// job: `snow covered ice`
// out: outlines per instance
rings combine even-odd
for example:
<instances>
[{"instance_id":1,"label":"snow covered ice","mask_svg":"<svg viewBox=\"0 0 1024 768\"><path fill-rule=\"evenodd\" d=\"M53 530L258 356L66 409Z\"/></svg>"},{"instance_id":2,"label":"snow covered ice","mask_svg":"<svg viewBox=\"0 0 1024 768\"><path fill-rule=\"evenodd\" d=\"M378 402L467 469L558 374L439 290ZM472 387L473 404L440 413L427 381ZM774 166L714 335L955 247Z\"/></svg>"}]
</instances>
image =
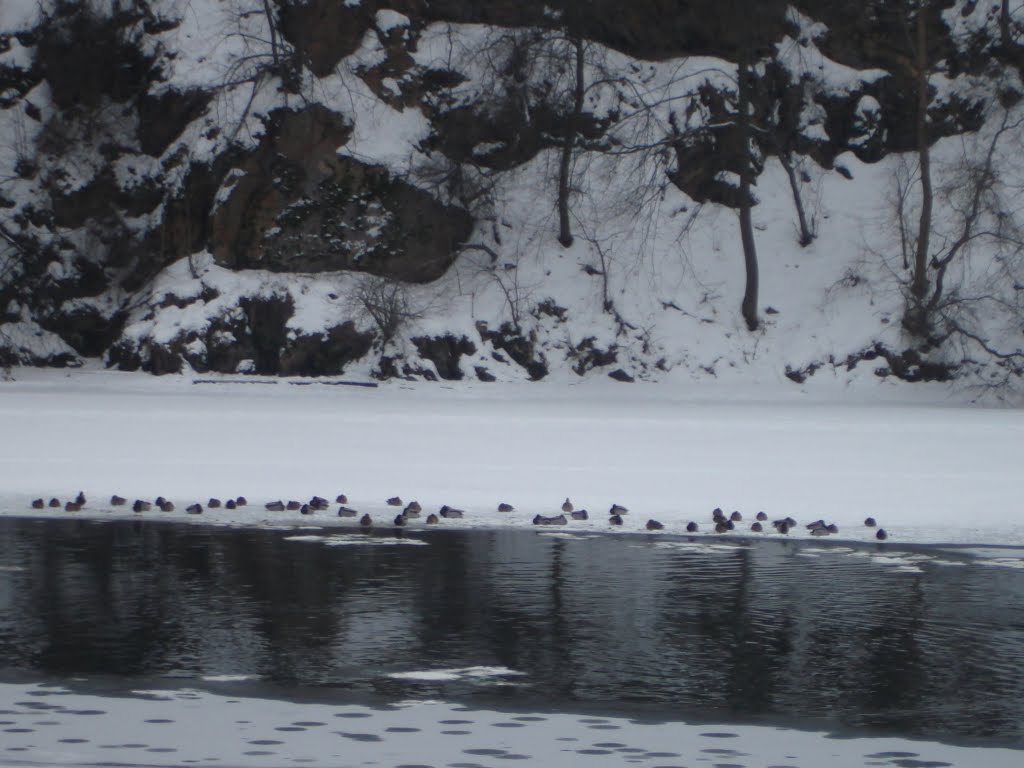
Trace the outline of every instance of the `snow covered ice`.
<instances>
[{"instance_id":1,"label":"snow covered ice","mask_svg":"<svg viewBox=\"0 0 1024 768\"><path fill-rule=\"evenodd\" d=\"M264 502L348 494L348 505L389 527L396 511L385 500L395 495L422 503L425 515L409 523L418 527L444 504L467 510L463 520L442 520L444 526L530 526L535 514L556 515L567 495L591 519L569 522L573 532L608 531L607 512L615 502L630 508L617 532L644 532L647 519L662 521L665 534L681 534L692 519L707 533L714 507L744 514L736 533L747 532L756 512L764 510L770 520L791 516L800 524L790 535L807 537L803 525L819 518L839 526L838 539L874 541L875 531L862 523L871 515L895 542L1024 545L1024 521L1019 513L1020 447L1024 442L1024 412L961 405L942 387L913 390L877 382L859 398L810 380L801 390L788 383L778 388L695 384L684 388L586 380L573 387L560 384L413 386L391 381L376 388L333 386L312 380L262 379L197 384L187 377L155 378L101 371L56 372L21 369L15 381L0 383L0 419L9 438L0 444L0 495L4 514L29 514L34 497L69 499L82 489L90 500L82 514L131 516L130 507L109 508L110 494L151 500L160 494L175 502L180 520L188 503L245 495L250 505L236 510L206 509L201 521L251 525L316 525L357 527L357 520L336 518L333 509L311 515L266 512ZM515 512L498 513L499 502L512 502Z\"/></svg>"}]
</instances>

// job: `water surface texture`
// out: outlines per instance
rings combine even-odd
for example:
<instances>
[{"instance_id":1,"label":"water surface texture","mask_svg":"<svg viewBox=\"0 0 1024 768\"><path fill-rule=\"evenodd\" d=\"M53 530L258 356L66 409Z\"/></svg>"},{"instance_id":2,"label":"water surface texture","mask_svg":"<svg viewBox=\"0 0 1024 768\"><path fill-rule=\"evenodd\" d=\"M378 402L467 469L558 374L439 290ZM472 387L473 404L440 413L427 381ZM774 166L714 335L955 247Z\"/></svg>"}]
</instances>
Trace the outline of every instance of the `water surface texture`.
<instances>
[{"instance_id":1,"label":"water surface texture","mask_svg":"<svg viewBox=\"0 0 1024 768\"><path fill-rule=\"evenodd\" d=\"M82 689L192 686L227 694L355 703L437 699L530 712L585 712L717 722L776 723L844 733L882 733L1019 748L1024 745L1024 555L1016 550L862 547L775 541L744 542L659 536L555 535L524 531L445 531L408 534L246 529L123 521L48 521L0 518L0 679L54 681Z\"/></svg>"}]
</instances>

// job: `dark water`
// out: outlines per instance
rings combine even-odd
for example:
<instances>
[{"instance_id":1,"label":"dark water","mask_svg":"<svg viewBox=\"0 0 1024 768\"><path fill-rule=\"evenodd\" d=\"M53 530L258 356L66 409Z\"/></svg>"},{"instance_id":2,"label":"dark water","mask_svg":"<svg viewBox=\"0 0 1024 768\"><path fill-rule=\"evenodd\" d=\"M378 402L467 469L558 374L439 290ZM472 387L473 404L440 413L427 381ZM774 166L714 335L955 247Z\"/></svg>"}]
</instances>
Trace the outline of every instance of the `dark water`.
<instances>
[{"instance_id":1,"label":"dark water","mask_svg":"<svg viewBox=\"0 0 1024 768\"><path fill-rule=\"evenodd\" d=\"M722 546L721 540L615 536L549 537L530 531L450 531L405 535L427 546L327 546L322 542L290 541L298 532L220 528L139 522L44 521L0 518L0 679L101 680L168 684L210 675L255 675L259 680L229 684L239 696L270 691L297 698L342 697L354 702L399 697L438 697L544 711L589 708L622 714L878 730L906 736L1024 746L1024 570L983 565L968 552L884 549L914 557L912 568L875 561L876 548L853 549L772 541ZM504 685L395 679L389 674L477 666L503 667L522 673Z\"/></svg>"}]
</instances>

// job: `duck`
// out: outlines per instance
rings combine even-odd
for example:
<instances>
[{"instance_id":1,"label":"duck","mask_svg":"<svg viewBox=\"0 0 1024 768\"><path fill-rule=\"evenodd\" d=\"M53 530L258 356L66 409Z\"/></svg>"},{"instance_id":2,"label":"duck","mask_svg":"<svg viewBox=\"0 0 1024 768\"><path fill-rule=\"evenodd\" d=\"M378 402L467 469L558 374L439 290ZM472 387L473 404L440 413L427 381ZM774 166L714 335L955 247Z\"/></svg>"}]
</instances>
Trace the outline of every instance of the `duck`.
<instances>
[{"instance_id":1,"label":"duck","mask_svg":"<svg viewBox=\"0 0 1024 768\"><path fill-rule=\"evenodd\" d=\"M395 516L394 525L397 527L402 527L406 525L406 516L401 513Z\"/></svg>"},{"instance_id":2,"label":"duck","mask_svg":"<svg viewBox=\"0 0 1024 768\"><path fill-rule=\"evenodd\" d=\"M567 496L561 507L563 513L569 513L573 511L574 507L569 498Z\"/></svg>"},{"instance_id":3,"label":"duck","mask_svg":"<svg viewBox=\"0 0 1024 768\"><path fill-rule=\"evenodd\" d=\"M437 515L431 512L427 517L425 521L427 525L434 525L439 523L439 519Z\"/></svg>"},{"instance_id":4,"label":"duck","mask_svg":"<svg viewBox=\"0 0 1024 768\"><path fill-rule=\"evenodd\" d=\"M284 511L286 505L280 500L276 500L265 504L265 509L269 511Z\"/></svg>"},{"instance_id":5,"label":"duck","mask_svg":"<svg viewBox=\"0 0 1024 768\"><path fill-rule=\"evenodd\" d=\"M719 534L725 534L729 529L725 522L718 521L715 526L715 532Z\"/></svg>"},{"instance_id":6,"label":"duck","mask_svg":"<svg viewBox=\"0 0 1024 768\"><path fill-rule=\"evenodd\" d=\"M865 527L874 528L877 524L875 518L871 517L867 517L864 522Z\"/></svg>"},{"instance_id":7,"label":"duck","mask_svg":"<svg viewBox=\"0 0 1024 768\"><path fill-rule=\"evenodd\" d=\"M226 509L233 510L237 508L237 502L233 499L228 499L224 505Z\"/></svg>"},{"instance_id":8,"label":"duck","mask_svg":"<svg viewBox=\"0 0 1024 768\"><path fill-rule=\"evenodd\" d=\"M337 515L338 517L349 518L354 517L358 514L356 510L345 506L341 506L338 510Z\"/></svg>"},{"instance_id":9,"label":"duck","mask_svg":"<svg viewBox=\"0 0 1024 768\"><path fill-rule=\"evenodd\" d=\"M660 530L664 530L664 525L660 522L654 519L649 519L646 524L646 529L650 531Z\"/></svg>"},{"instance_id":10,"label":"duck","mask_svg":"<svg viewBox=\"0 0 1024 768\"><path fill-rule=\"evenodd\" d=\"M238 496L235 500L237 507L242 507L247 505L247 499L243 496Z\"/></svg>"},{"instance_id":11,"label":"duck","mask_svg":"<svg viewBox=\"0 0 1024 768\"><path fill-rule=\"evenodd\" d=\"M348 502L347 496L344 494L338 494L336 498L336 503L343 505L347 504Z\"/></svg>"},{"instance_id":12,"label":"duck","mask_svg":"<svg viewBox=\"0 0 1024 768\"><path fill-rule=\"evenodd\" d=\"M562 514L555 516L544 516L537 514L532 521L534 525L567 525L567 520L564 514Z\"/></svg>"},{"instance_id":13,"label":"duck","mask_svg":"<svg viewBox=\"0 0 1024 768\"><path fill-rule=\"evenodd\" d=\"M166 500L160 506L161 511L167 513L175 511L175 506L172 501Z\"/></svg>"},{"instance_id":14,"label":"duck","mask_svg":"<svg viewBox=\"0 0 1024 768\"><path fill-rule=\"evenodd\" d=\"M734 522L739 522L743 520L742 514L738 511L733 511L730 516L730 520Z\"/></svg>"},{"instance_id":15,"label":"duck","mask_svg":"<svg viewBox=\"0 0 1024 768\"><path fill-rule=\"evenodd\" d=\"M698 532L699 528L698 524L693 521L689 521L686 527L686 532L693 533Z\"/></svg>"},{"instance_id":16,"label":"duck","mask_svg":"<svg viewBox=\"0 0 1024 768\"><path fill-rule=\"evenodd\" d=\"M879 528L876 533L876 539L880 541L885 541L888 537L888 535L884 528Z\"/></svg>"},{"instance_id":17,"label":"duck","mask_svg":"<svg viewBox=\"0 0 1024 768\"><path fill-rule=\"evenodd\" d=\"M115 494L111 496L110 503L111 506L124 506L127 502L126 498L120 496Z\"/></svg>"},{"instance_id":18,"label":"duck","mask_svg":"<svg viewBox=\"0 0 1024 768\"><path fill-rule=\"evenodd\" d=\"M623 525L623 521L621 515L612 515L609 519L609 524L615 526L619 526Z\"/></svg>"},{"instance_id":19,"label":"duck","mask_svg":"<svg viewBox=\"0 0 1024 768\"><path fill-rule=\"evenodd\" d=\"M422 511L422 507L419 502L414 500L408 503L405 508L404 512L411 515L419 515Z\"/></svg>"},{"instance_id":20,"label":"duck","mask_svg":"<svg viewBox=\"0 0 1024 768\"><path fill-rule=\"evenodd\" d=\"M609 511L609 515L619 515L628 513L629 510L625 507L614 502Z\"/></svg>"},{"instance_id":21,"label":"duck","mask_svg":"<svg viewBox=\"0 0 1024 768\"><path fill-rule=\"evenodd\" d=\"M34 509L41 509L45 508L45 503L42 498L38 498L31 502L31 507Z\"/></svg>"},{"instance_id":22,"label":"duck","mask_svg":"<svg viewBox=\"0 0 1024 768\"><path fill-rule=\"evenodd\" d=\"M765 522L768 518L767 514L763 511L759 511L756 516L756 520L760 522Z\"/></svg>"},{"instance_id":23,"label":"duck","mask_svg":"<svg viewBox=\"0 0 1024 768\"><path fill-rule=\"evenodd\" d=\"M712 512L712 517L713 521L717 522L725 520L725 516L723 511L720 507L716 507Z\"/></svg>"},{"instance_id":24,"label":"duck","mask_svg":"<svg viewBox=\"0 0 1024 768\"><path fill-rule=\"evenodd\" d=\"M761 522L754 522L751 527L751 532L759 533L763 532L763 527Z\"/></svg>"},{"instance_id":25,"label":"duck","mask_svg":"<svg viewBox=\"0 0 1024 768\"><path fill-rule=\"evenodd\" d=\"M203 507L198 503L194 503L186 507L186 512L191 515L198 515L203 513Z\"/></svg>"},{"instance_id":26,"label":"duck","mask_svg":"<svg viewBox=\"0 0 1024 768\"><path fill-rule=\"evenodd\" d=\"M826 528L826 525L821 518L806 525L806 529L812 532L818 529Z\"/></svg>"},{"instance_id":27,"label":"duck","mask_svg":"<svg viewBox=\"0 0 1024 768\"><path fill-rule=\"evenodd\" d=\"M133 504L132 508L133 512L138 513L145 512L150 510L152 506L150 502L136 499Z\"/></svg>"},{"instance_id":28,"label":"duck","mask_svg":"<svg viewBox=\"0 0 1024 768\"><path fill-rule=\"evenodd\" d=\"M364 527L368 527L372 526L373 522L372 517L367 513L362 516L359 521L360 526Z\"/></svg>"},{"instance_id":29,"label":"duck","mask_svg":"<svg viewBox=\"0 0 1024 768\"><path fill-rule=\"evenodd\" d=\"M392 506L402 506L403 503L400 497L394 496L386 500L387 505Z\"/></svg>"},{"instance_id":30,"label":"duck","mask_svg":"<svg viewBox=\"0 0 1024 768\"><path fill-rule=\"evenodd\" d=\"M211 497L208 501L207 507L212 508L221 508L221 502L219 499Z\"/></svg>"},{"instance_id":31,"label":"duck","mask_svg":"<svg viewBox=\"0 0 1024 768\"><path fill-rule=\"evenodd\" d=\"M297 511L301 509L302 505L301 503L295 500L290 500L287 502L286 509L289 511Z\"/></svg>"},{"instance_id":32,"label":"duck","mask_svg":"<svg viewBox=\"0 0 1024 768\"><path fill-rule=\"evenodd\" d=\"M82 504L75 501L68 501L65 505L64 510L70 512L77 512L82 510Z\"/></svg>"},{"instance_id":33,"label":"duck","mask_svg":"<svg viewBox=\"0 0 1024 768\"><path fill-rule=\"evenodd\" d=\"M166 500L163 496L159 496L154 500L153 504L158 507L162 507Z\"/></svg>"},{"instance_id":34,"label":"duck","mask_svg":"<svg viewBox=\"0 0 1024 768\"><path fill-rule=\"evenodd\" d=\"M514 507L510 504L502 502L497 506L498 512L507 513L514 511Z\"/></svg>"},{"instance_id":35,"label":"duck","mask_svg":"<svg viewBox=\"0 0 1024 768\"><path fill-rule=\"evenodd\" d=\"M81 507L86 505L86 498L83 492L79 491L76 497L75 502L77 504Z\"/></svg>"},{"instance_id":36,"label":"duck","mask_svg":"<svg viewBox=\"0 0 1024 768\"><path fill-rule=\"evenodd\" d=\"M315 514L315 508L308 503L302 505L300 509L300 514L305 515L310 515Z\"/></svg>"},{"instance_id":37,"label":"duck","mask_svg":"<svg viewBox=\"0 0 1024 768\"><path fill-rule=\"evenodd\" d=\"M307 504L314 510L324 510L329 508L329 502L325 498L314 495Z\"/></svg>"},{"instance_id":38,"label":"duck","mask_svg":"<svg viewBox=\"0 0 1024 768\"><path fill-rule=\"evenodd\" d=\"M443 505L439 511L440 516L449 519L463 518L464 514L463 510L450 507L447 505Z\"/></svg>"},{"instance_id":39,"label":"duck","mask_svg":"<svg viewBox=\"0 0 1024 768\"><path fill-rule=\"evenodd\" d=\"M571 519L576 520L588 520L589 516L587 510L583 509L584 510L573 510L570 514Z\"/></svg>"},{"instance_id":40,"label":"duck","mask_svg":"<svg viewBox=\"0 0 1024 768\"><path fill-rule=\"evenodd\" d=\"M785 535L789 533L790 526L787 519L773 521L773 525L778 533Z\"/></svg>"},{"instance_id":41,"label":"duck","mask_svg":"<svg viewBox=\"0 0 1024 768\"><path fill-rule=\"evenodd\" d=\"M48 501L48 507L53 508L59 508L62 506L60 501L55 496Z\"/></svg>"}]
</instances>

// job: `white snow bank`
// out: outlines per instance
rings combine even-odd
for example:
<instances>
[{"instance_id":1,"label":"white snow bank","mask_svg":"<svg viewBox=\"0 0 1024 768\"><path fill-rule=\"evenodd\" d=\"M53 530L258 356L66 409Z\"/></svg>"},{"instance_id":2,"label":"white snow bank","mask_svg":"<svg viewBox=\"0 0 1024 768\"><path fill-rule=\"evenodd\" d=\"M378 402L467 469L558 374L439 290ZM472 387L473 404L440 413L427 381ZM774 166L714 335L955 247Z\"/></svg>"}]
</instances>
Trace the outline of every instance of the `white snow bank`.
<instances>
[{"instance_id":1,"label":"white snow bank","mask_svg":"<svg viewBox=\"0 0 1024 768\"><path fill-rule=\"evenodd\" d=\"M29 514L32 497L69 498L82 489L91 500L86 511L107 518L116 512L105 504L112 493L150 499L164 494L182 511L189 502L246 495L251 505L238 510L207 509L200 520L232 524L357 527L359 522L325 511L312 516L263 510L263 501L348 494L349 504L389 529L397 510L384 502L393 495L423 504L423 517L409 522L409 529L424 528L426 515L445 503L466 510L463 520L440 520L441 527L531 527L534 514L555 515L566 496L591 517L558 530L643 532L650 517L664 523L664 533L681 533L691 519L708 535L711 510L716 506L745 515L737 531L748 532L755 513L763 509L772 520L790 515L802 524L821 518L839 525L841 539L874 541L874 532L862 523L871 514L890 534L889 544L912 542L1024 544L1024 520L1019 515L1019 447L1024 439L1024 414L1020 410L972 408L951 403L946 390L879 385L844 403L825 387L754 388L722 385L625 385L589 380L573 388L555 384L423 386L390 383L375 389L249 378L248 383L195 384L185 377L160 378L84 370L72 372L15 370L16 381L0 383L0 419L8 439L0 442L0 507L4 514ZM614 502L629 507L622 528L609 528L607 511ZM498 502L514 504L514 513L497 513ZM802 525L789 536L809 537Z\"/></svg>"},{"instance_id":2,"label":"white snow bank","mask_svg":"<svg viewBox=\"0 0 1024 768\"><path fill-rule=\"evenodd\" d=\"M469 708L441 701L406 701L382 709L350 704L300 703L222 695L194 689L143 691L121 697L80 694L57 686L0 684L0 704L6 720L16 723L4 732L5 765L83 765L102 764L176 766L197 762L258 767L307 762L330 765L403 764L460 765L481 758L527 761L529 765L560 766L615 764L642 759L645 764L676 764L700 754L737 764L756 754L756 765L828 765L834 768L859 768L864 765L983 765L987 768L1017 768L1021 752L1002 748L972 748L896 738L834 738L827 733L766 726L635 720L619 717L544 712L535 714Z\"/></svg>"}]
</instances>

